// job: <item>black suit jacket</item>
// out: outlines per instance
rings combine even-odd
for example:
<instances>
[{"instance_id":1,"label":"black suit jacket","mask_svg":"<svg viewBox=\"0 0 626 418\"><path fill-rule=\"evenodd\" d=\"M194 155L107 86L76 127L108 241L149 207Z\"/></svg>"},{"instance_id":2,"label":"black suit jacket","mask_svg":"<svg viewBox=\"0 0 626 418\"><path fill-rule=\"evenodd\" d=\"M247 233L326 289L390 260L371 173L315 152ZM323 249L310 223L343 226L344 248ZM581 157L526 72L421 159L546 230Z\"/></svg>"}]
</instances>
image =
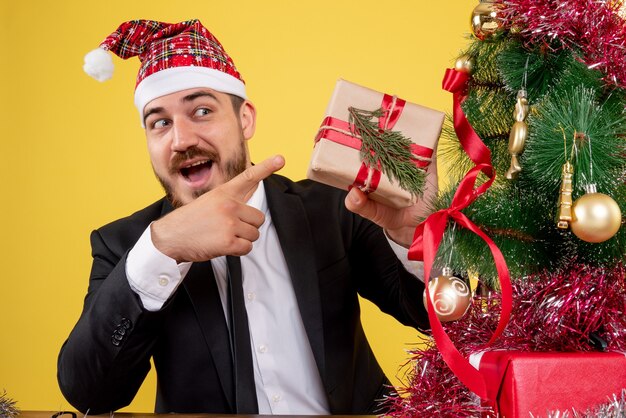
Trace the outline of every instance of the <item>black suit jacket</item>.
<instances>
[{"instance_id":1,"label":"black suit jacket","mask_svg":"<svg viewBox=\"0 0 626 418\"><path fill-rule=\"evenodd\" d=\"M94 231L91 237L93 262L88 291L81 316L61 350L58 362L58 379L62 392L71 404L79 410L97 414L122 408L131 402L150 368L150 357L154 361L158 379L156 412L177 412L232 413L234 409L234 388L228 331L210 262L194 263L180 287L159 312L149 312L144 309L138 297L130 288L125 273L125 263L128 252L151 222L172 210L168 202L163 199L136 213ZM389 390L387 381L369 346L361 325L358 294L372 301L383 311L392 315L405 325L426 329L428 325L422 302L423 283L407 272L391 250L381 228L344 209L345 192L310 181L295 183L276 174L264 181L268 205L289 270L305 329L333 414L355 414L372 413L377 406L376 401Z\"/></svg>"}]
</instances>

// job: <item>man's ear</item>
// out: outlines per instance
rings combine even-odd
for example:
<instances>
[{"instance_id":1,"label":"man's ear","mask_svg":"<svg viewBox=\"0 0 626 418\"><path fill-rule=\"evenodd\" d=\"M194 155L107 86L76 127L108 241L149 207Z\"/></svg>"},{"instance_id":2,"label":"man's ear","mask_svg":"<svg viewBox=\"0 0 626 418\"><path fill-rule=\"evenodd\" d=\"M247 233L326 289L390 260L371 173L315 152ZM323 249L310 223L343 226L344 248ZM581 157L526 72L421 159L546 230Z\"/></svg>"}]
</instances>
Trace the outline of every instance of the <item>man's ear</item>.
<instances>
[{"instance_id":1,"label":"man's ear","mask_svg":"<svg viewBox=\"0 0 626 418\"><path fill-rule=\"evenodd\" d=\"M245 100L242 104L240 108L239 114L242 127L242 131L245 139L248 140L254 135L256 127L256 110L253 104L249 101Z\"/></svg>"}]
</instances>

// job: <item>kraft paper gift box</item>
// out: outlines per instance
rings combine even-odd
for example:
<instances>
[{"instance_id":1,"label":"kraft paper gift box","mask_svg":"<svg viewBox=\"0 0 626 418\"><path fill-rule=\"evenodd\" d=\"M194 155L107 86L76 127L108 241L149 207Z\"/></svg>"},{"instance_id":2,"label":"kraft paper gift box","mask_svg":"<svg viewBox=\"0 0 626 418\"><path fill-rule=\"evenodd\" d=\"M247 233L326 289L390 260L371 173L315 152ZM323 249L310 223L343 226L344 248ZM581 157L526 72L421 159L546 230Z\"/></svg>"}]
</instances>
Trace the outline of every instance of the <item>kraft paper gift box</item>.
<instances>
[{"instance_id":1,"label":"kraft paper gift box","mask_svg":"<svg viewBox=\"0 0 626 418\"><path fill-rule=\"evenodd\" d=\"M626 354L616 352L588 352L584 353L497 351L489 351L470 356L470 362L481 371L487 384L488 391L498 404L493 406L502 417L511 418L535 416L544 418L550 412L564 411L573 409L580 413L611 401L614 394L620 397L622 390L626 388Z\"/></svg>"},{"instance_id":2,"label":"kraft paper gift box","mask_svg":"<svg viewBox=\"0 0 626 418\"><path fill-rule=\"evenodd\" d=\"M347 190L361 178L367 186L376 173L372 170L365 172L360 156L360 142L353 134L354 130L349 127L349 107L372 111L382 108L389 108L386 124L391 130L400 132L415 144L412 150L417 157L418 166L426 172L426 183L420 200L427 202L435 196L438 190L437 179L436 149L444 119L444 113L422 106L340 79L337 83L326 111L325 117L318 133L307 174L308 178L328 185ZM370 198L390 206L401 208L417 203L417 198L407 191L400 188L396 181L382 174L374 191L368 190ZM423 206L424 215L427 215L427 208Z\"/></svg>"}]
</instances>

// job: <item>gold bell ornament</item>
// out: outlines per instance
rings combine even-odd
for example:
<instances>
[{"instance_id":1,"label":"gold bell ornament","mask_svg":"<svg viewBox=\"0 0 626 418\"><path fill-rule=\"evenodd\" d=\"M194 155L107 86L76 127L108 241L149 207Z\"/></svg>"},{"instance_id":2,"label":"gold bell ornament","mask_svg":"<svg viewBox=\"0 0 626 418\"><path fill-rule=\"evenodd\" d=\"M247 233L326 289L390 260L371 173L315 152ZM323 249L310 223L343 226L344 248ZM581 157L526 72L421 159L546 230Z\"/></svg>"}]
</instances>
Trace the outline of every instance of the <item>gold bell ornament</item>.
<instances>
[{"instance_id":1,"label":"gold bell ornament","mask_svg":"<svg viewBox=\"0 0 626 418\"><path fill-rule=\"evenodd\" d=\"M499 7L491 0L481 0L479 4L473 9L471 17L471 29L473 34L480 40L484 40L490 38L501 28L502 24Z\"/></svg>"},{"instance_id":2,"label":"gold bell ornament","mask_svg":"<svg viewBox=\"0 0 626 418\"><path fill-rule=\"evenodd\" d=\"M570 227L573 233L581 240L592 243L599 243L607 240L611 238L617 233L621 226L621 211L618 205L613 198L605 194L597 192L595 184L591 184L585 187L586 193L577 199L572 206L572 219L570 222Z\"/></svg>"},{"instance_id":3,"label":"gold bell ornament","mask_svg":"<svg viewBox=\"0 0 626 418\"><path fill-rule=\"evenodd\" d=\"M430 297L436 314L441 322L448 322L457 320L463 317L471 304L472 298L472 292L466 282L454 276L452 271L449 267L444 267L441 275L430 280L428 285L428 289L424 291L423 302L427 307L427 298L426 291L430 292Z\"/></svg>"},{"instance_id":4,"label":"gold bell ornament","mask_svg":"<svg viewBox=\"0 0 626 418\"><path fill-rule=\"evenodd\" d=\"M558 200L557 227L560 229L568 229L569 225L572 220L572 182L574 170L572 165L568 160L562 167L560 194Z\"/></svg>"}]
</instances>

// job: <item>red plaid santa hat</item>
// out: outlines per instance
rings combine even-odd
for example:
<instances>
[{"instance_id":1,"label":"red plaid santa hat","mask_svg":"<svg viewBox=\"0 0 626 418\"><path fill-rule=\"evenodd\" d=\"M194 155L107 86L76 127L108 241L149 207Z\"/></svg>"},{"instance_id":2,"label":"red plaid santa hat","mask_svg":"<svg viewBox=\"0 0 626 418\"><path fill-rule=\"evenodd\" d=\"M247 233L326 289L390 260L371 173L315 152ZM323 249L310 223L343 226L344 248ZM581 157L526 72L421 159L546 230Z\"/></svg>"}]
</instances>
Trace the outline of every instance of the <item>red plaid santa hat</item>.
<instances>
[{"instance_id":1,"label":"red plaid santa hat","mask_svg":"<svg viewBox=\"0 0 626 418\"><path fill-rule=\"evenodd\" d=\"M107 37L98 48L85 55L84 71L101 82L112 77L113 67L111 56L105 51L111 51L123 59L138 56L141 62L136 82L134 102L139 111L143 127L143 110L146 104L158 97L190 88L204 87L246 98L245 85L231 58L227 54L218 40L203 26L198 19L173 24L148 20L134 20L122 23L117 30Z\"/></svg>"}]
</instances>

